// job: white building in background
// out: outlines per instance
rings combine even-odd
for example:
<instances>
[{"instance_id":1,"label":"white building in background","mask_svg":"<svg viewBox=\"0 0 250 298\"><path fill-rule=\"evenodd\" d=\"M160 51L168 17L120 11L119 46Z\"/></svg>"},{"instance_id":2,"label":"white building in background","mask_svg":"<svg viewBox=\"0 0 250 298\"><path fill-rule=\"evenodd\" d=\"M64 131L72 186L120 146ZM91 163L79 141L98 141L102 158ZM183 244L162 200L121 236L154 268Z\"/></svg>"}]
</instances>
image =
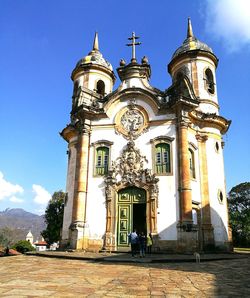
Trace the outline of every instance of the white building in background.
<instances>
[{"instance_id":1,"label":"white building in background","mask_svg":"<svg viewBox=\"0 0 250 298\"><path fill-rule=\"evenodd\" d=\"M42 240L38 241L37 240L34 244L34 248L35 247L37 252L44 251L48 250L47 249L47 245L48 245L46 241Z\"/></svg>"},{"instance_id":2,"label":"white building in background","mask_svg":"<svg viewBox=\"0 0 250 298\"><path fill-rule=\"evenodd\" d=\"M30 230L26 236L26 241L29 241L33 246L34 239L33 235Z\"/></svg>"},{"instance_id":3,"label":"white building in background","mask_svg":"<svg viewBox=\"0 0 250 298\"><path fill-rule=\"evenodd\" d=\"M218 248L229 251L231 240L228 221L223 156L223 141L222 136L229 128L231 122L219 115L219 108L216 79L217 58L211 49L193 35L191 23L189 19L187 37L183 43L174 53L168 67L168 71L172 78L172 85L165 90L160 90L150 85L151 70L148 60L144 55L140 63L136 60L135 49L137 37L133 33L130 39L132 48L132 59L128 64L122 59L117 70L120 81L119 88L112 90L116 78L112 66L101 54L96 33L92 51L78 62L71 76L74 86L71 116L71 121L60 134L68 143L67 199L65 205L62 239L62 245L77 249L104 249L116 251L129 251L128 235L133 229L147 233L151 232L154 238L154 246L163 251L185 252Z\"/></svg>"}]
</instances>

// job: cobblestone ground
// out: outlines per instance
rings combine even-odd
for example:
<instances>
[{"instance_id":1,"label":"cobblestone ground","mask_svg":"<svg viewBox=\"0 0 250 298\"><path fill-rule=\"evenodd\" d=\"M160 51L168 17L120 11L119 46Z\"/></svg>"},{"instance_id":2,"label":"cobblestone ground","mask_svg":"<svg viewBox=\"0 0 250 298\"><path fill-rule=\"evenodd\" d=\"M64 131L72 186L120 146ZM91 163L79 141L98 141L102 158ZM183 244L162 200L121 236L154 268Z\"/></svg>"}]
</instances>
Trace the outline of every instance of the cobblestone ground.
<instances>
[{"instance_id":1,"label":"cobblestone ground","mask_svg":"<svg viewBox=\"0 0 250 298\"><path fill-rule=\"evenodd\" d=\"M206 262L200 264L190 263L159 264L145 263L124 264L118 263L102 263L77 260L71 260L47 258L20 255L20 256L0 258L0 297L103 297L193 297L250 297L250 269L249 258L233 260Z\"/></svg>"}]
</instances>

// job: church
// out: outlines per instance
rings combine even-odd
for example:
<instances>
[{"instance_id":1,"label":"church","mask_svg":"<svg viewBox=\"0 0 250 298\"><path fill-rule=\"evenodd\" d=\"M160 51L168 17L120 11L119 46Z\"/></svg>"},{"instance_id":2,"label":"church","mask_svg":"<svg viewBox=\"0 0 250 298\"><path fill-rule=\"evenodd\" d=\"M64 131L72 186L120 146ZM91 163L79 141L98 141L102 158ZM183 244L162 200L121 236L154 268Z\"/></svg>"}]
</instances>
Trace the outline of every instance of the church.
<instances>
[{"instance_id":1,"label":"church","mask_svg":"<svg viewBox=\"0 0 250 298\"><path fill-rule=\"evenodd\" d=\"M188 19L187 35L183 43L173 54L168 66L168 71L172 79L172 84L164 90L160 90L150 85L151 68L146 55L138 62L136 55L136 48L140 43L134 31L127 44L133 50L130 63L121 58L117 73L120 83L117 89L112 89L117 78L112 66L103 56L99 48L98 37L96 32L92 50L76 64L71 76L73 84L72 109L70 113L70 123L62 130L61 135L68 144L68 162L65 205L61 246L74 249L85 250L130 251L128 235L131 231L151 233L154 241L153 250L162 252L227 251L231 250L231 232L228 221L223 154L224 143L222 137L228 130L231 122L219 114L216 78L217 58L210 47L196 38L193 32L190 19Z\"/></svg>"}]
</instances>

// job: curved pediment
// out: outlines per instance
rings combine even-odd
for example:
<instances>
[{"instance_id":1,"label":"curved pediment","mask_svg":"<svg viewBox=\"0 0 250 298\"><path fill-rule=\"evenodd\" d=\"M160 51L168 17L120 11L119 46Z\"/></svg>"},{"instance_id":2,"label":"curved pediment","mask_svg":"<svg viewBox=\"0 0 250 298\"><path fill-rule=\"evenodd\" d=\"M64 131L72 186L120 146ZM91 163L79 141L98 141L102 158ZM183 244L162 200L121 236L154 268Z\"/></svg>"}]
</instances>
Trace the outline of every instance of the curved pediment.
<instances>
[{"instance_id":1,"label":"curved pediment","mask_svg":"<svg viewBox=\"0 0 250 298\"><path fill-rule=\"evenodd\" d=\"M107 115L110 117L113 113L114 108L120 103L122 102L126 102L127 103L131 101L135 101L139 100L145 102L145 104L151 108L155 115L157 114L159 109L160 109L160 104L156 94L154 94L145 89L139 88L133 87L135 88L129 88L122 90L118 90L107 97L107 101L104 103L103 108Z\"/></svg>"}]
</instances>

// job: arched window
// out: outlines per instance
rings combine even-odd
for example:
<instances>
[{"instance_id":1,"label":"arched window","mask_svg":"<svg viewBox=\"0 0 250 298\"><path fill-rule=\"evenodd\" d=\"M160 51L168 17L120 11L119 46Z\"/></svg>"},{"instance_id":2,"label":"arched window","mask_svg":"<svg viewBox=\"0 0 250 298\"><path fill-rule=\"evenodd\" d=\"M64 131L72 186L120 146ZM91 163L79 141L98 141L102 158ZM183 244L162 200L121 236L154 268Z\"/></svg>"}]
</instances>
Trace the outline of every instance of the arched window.
<instances>
[{"instance_id":1,"label":"arched window","mask_svg":"<svg viewBox=\"0 0 250 298\"><path fill-rule=\"evenodd\" d=\"M195 173L195 164L194 153L190 148L189 151L189 165L191 178L195 179L196 178Z\"/></svg>"},{"instance_id":2,"label":"arched window","mask_svg":"<svg viewBox=\"0 0 250 298\"><path fill-rule=\"evenodd\" d=\"M109 157L109 149L110 148L102 146L104 147L97 147L96 150L96 166L95 164L96 170L96 175L104 175L108 173Z\"/></svg>"},{"instance_id":3,"label":"arched window","mask_svg":"<svg viewBox=\"0 0 250 298\"><path fill-rule=\"evenodd\" d=\"M100 79L97 83L96 89L98 94L102 95L103 97L105 94L105 85L103 81L101 80Z\"/></svg>"},{"instance_id":4,"label":"arched window","mask_svg":"<svg viewBox=\"0 0 250 298\"><path fill-rule=\"evenodd\" d=\"M166 143L160 143L155 146L155 164L156 174L162 174L169 173L171 172L170 163L170 145Z\"/></svg>"},{"instance_id":5,"label":"arched window","mask_svg":"<svg viewBox=\"0 0 250 298\"><path fill-rule=\"evenodd\" d=\"M214 80L212 71L208 68L205 71L205 79L206 89L207 89L209 93L214 94L215 90L214 86L215 84L214 85Z\"/></svg>"}]
</instances>

